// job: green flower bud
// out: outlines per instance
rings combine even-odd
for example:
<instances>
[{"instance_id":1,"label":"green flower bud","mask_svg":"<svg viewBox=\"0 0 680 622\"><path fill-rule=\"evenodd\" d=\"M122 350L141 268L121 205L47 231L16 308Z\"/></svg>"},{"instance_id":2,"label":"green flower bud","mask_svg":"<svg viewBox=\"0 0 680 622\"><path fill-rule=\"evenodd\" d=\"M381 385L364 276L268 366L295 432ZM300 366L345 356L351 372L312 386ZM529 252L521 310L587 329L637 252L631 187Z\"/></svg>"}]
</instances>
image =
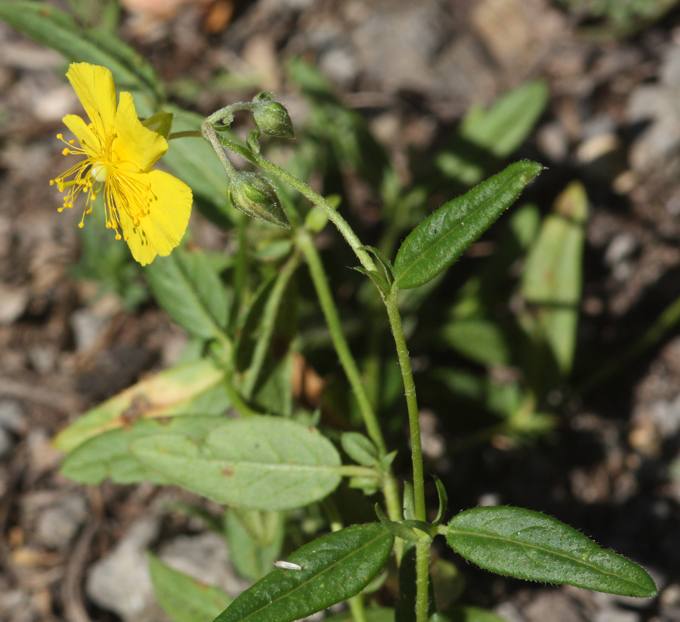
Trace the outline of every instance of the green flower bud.
<instances>
[{"instance_id":1,"label":"green flower bud","mask_svg":"<svg viewBox=\"0 0 680 622\"><path fill-rule=\"evenodd\" d=\"M229 199L235 208L254 218L266 221L284 228L289 228L289 223L287 217L281 206L274 188L266 178L256 173L250 172L238 172L230 181L227 192Z\"/></svg>"},{"instance_id":2,"label":"green flower bud","mask_svg":"<svg viewBox=\"0 0 680 622\"><path fill-rule=\"evenodd\" d=\"M266 135L287 138L294 138L294 132L292 123L286 108L278 102L273 100L272 95L266 92L262 92L254 97L253 101L255 104L253 111L254 120L259 130Z\"/></svg>"}]
</instances>

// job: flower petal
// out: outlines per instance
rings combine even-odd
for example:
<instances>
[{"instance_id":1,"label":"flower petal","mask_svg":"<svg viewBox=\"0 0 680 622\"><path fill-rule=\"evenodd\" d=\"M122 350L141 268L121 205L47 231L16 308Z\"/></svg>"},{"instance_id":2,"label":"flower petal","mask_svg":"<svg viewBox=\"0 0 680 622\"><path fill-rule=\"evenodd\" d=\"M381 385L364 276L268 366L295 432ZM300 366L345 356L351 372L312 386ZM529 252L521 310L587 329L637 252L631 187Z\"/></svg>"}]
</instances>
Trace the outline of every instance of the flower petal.
<instances>
[{"instance_id":1,"label":"flower petal","mask_svg":"<svg viewBox=\"0 0 680 622\"><path fill-rule=\"evenodd\" d=\"M74 135L85 149L91 151L93 154L101 152L101 144L97 136L93 131L79 115L70 114L63 117L62 121L73 135Z\"/></svg>"},{"instance_id":2,"label":"flower petal","mask_svg":"<svg viewBox=\"0 0 680 622\"><path fill-rule=\"evenodd\" d=\"M87 63L71 63L66 75L94 127L94 132L102 138L112 131L116 112L115 89L113 77L109 69L104 67Z\"/></svg>"},{"instance_id":3,"label":"flower petal","mask_svg":"<svg viewBox=\"0 0 680 622\"><path fill-rule=\"evenodd\" d=\"M117 161L131 163L136 170L146 171L168 150L168 144L165 138L159 134L145 127L140 121L137 115L133 98L129 92L121 92L115 119L115 129L117 136L113 144L113 151Z\"/></svg>"},{"instance_id":4,"label":"flower petal","mask_svg":"<svg viewBox=\"0 0 680 622\"><path fill-rule=\"evenodd\" d=\"M187 228L192 204L192 191L183 181L163 171L155 170L145 175L150 183L154 198L148 215L142 218L139 227L134 228L130 220L123 213L121 221L124 236L134 258L142 265L150 264L157 255L166 256L179 244Z\"/></svg>"}]
</instances>

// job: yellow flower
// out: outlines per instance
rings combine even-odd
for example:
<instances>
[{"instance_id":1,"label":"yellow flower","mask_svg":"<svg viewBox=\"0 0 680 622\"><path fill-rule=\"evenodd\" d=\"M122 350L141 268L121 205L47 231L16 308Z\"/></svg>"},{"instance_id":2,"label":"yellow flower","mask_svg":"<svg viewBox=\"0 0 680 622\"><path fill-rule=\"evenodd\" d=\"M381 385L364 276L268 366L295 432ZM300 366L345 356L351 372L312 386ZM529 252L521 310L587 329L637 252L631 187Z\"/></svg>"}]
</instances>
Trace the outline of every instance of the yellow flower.
<instances>
[{"instance_id":1,"label":"yellow flower","mask_svg":"<svg viewBox=\"0 0 680 622\"><path fill-rule=\"evenodd\" d=\"M68 170L49 182L64 194L63 205L58 211L74 207L80 195L84 194L84 207L79 227L83 228L85 217L92 212L94 200L102 192L104 200L106 227L114 231L116 239L125 239L135 260L144 265L149 264L158 255L167 256L181 241L188 223L192 202L192 192L186 184L168 173L150 169L168 149L168 143L163 136L145 127L138 119L132 95L121 91L117 106L115 88L111 72L107 68L86 63L72 63L66 74L89 118L89 124L78 115L68 114L62 121L77 139L65 140L61 133L56 136L66 145L62 152L63 156L74 156L78 159Z\"/></svg>"}]
</instances>

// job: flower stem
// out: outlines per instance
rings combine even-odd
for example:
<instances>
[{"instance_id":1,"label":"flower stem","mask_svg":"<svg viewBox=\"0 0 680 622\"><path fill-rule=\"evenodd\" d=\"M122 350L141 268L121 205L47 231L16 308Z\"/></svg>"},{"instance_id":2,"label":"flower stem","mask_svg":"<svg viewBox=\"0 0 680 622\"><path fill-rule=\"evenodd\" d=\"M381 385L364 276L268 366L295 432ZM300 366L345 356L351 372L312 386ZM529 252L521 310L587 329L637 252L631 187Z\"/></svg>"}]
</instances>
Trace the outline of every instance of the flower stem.
<instances>
[{"instance_id":1,"label":"flower stem","mask_svg":"<svg viewBox=\"0 0 680 622\"><path fill-rule=\"evenodd\" d=\"M172 132L168 135L168 140L183 138L194 137L202 137L203 135L201 131L195 130L188 130L184 131Z\"/></svg>"},{"instance_id":2,"label":"flower stem","mask_svg":"<svg viewBox=\"0 0 680 622\"><path fill-rule=\"evenodd\" d=\"M251 408L244 400L234 386L232 382L232 377L227 377L224 381L225 390L233 408L243 417L256 416L263 414Z\"/></svg>"},{"instance_id":3,"label":"flower stem","mask_svg":"<svg viewBox=\"0 0 680 622\"><path fill-rule=\"evenodd\" d=\"M336 351L341 364L356 398L368 435L377 447L381 457L386 454L386 447L383 435L375 412L368 397L355 360L344 335L339 317L319 254L309 234L303 230L299 230L296 240L298 247L305 257L316 292ZM390 471L386 475L383 487L383 492L388 513L391 520L400 520L400 504L396 481Z\"/></svg>"},{"instance_id":4,"label":"flower stem","mask_svg":"<svg viewBox=\"0 0 680 622\"><path fill-rule=\"evenodd\" d=\"M401 318L398 307L398 288L394 287L384 299L388 317L395 344L401 372L407 406L411 447L415 519L422 521L427 521L425 499L425 491L424 472L419 422L419 414L415 384L413 377L411 362L407 347ZM430 544L428 542L416 544L416 622L426 622L428 618L429 600L429 566Z\"/></svg>"},{"instance_id":5,"label":"flower stem","mask_svg":"<svg viewBox=\"0 0 680 622\"><path fill-rule=\"evenodd\" d=\"M414 496L414 508L416 520L426 521L426 514L424 484L424 473L416 391L410 359L405 339L401 318L397 304L398 289L393 287L390 293L385 299L385 304L389 321L395 344L403 382L408 415L412 461Z\"/></svg>"},{"instance_id":6,"label":"flower stem","mask_svg":"<svg viewBox=\"0 0 680 622\"><path fill-rule=\"evenodd\" d=\"M203 122L201 128L201 132L203 136L211 145L223 166L228 178L231 179L235 174L235 170L228 158L217 134L217 133L209 119Z\"/></svg>"},{"instance_id":7,"label":"flower stem","mask_svg":"<svg viewBox=\"0 0 680 622\"><path fill-rule=\"evenodd\" d=\"M416 613L416 622L427 622L429 615L429 572L430 542L416 543L416 601L415 605Z\"/></svg>"},{"instance_id":8,"label":"flower stem","mask_svg":"<svg viewBox=\"0 0 680 622\"><path fill-rule=\"evenodd\" d=\"M376 270L376 265L369 253L364 250L364 246L354 232L351 227L338 211L329 204L324 197L314 191L305 183L299 180L284 169L267 160L259 154L253 154L253 161L263 170L277 177L291 186L311 202L325 211L329 219L335 226L354 252L363 267L370 272Z\"/></svg>"},{"instance_id":9,"label":"flower stem","mask_svg":"<svg viewBox=\"0 0 680 622\"><path fill-rule=\"evenodd\" d=\"M250 366L244 377L242 391L246 399L250 399L255 388L266 359L270 346L281 304L288 285L300 262L299 252L294 252L282 267L278 275L265 304L260 322L260 330Z\"/></svg>"}]
</instances>

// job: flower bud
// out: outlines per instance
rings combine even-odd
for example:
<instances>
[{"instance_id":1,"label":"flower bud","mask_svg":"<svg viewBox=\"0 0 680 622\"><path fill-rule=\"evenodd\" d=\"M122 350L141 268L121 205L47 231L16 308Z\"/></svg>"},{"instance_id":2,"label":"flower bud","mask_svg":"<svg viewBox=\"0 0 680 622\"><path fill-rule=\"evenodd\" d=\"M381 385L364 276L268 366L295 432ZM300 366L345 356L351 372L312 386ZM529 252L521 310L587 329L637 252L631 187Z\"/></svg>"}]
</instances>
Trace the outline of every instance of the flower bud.
<instances>
[{"instance_id":1,"label":"flower bud","mask_svg":"<svg viewBox=\"0 0 680 622\"><path fill-rule=\"evenodd\" d=\"M278 102L273 100L272 95L266 92L262 92L253 99L255 106L253 112L255 122L259 130L266 135L287 138L293 138L294 132L292 123L286 108Z\"/></svg>"},{"instance_id":2,"label":"flower bud","mask_svg":"<svg viewBox=\"0 0 680 622\"><path fill-rule=\"evenodd\" d=\"M275 190L271 183L264 177L256 173L250 172L239 172L231 180L227 191L229 199L235 208L254 218L264 220L268 222L285 228L289 228L289 223L279 201Z\"/></svg>"}]
</instances>

